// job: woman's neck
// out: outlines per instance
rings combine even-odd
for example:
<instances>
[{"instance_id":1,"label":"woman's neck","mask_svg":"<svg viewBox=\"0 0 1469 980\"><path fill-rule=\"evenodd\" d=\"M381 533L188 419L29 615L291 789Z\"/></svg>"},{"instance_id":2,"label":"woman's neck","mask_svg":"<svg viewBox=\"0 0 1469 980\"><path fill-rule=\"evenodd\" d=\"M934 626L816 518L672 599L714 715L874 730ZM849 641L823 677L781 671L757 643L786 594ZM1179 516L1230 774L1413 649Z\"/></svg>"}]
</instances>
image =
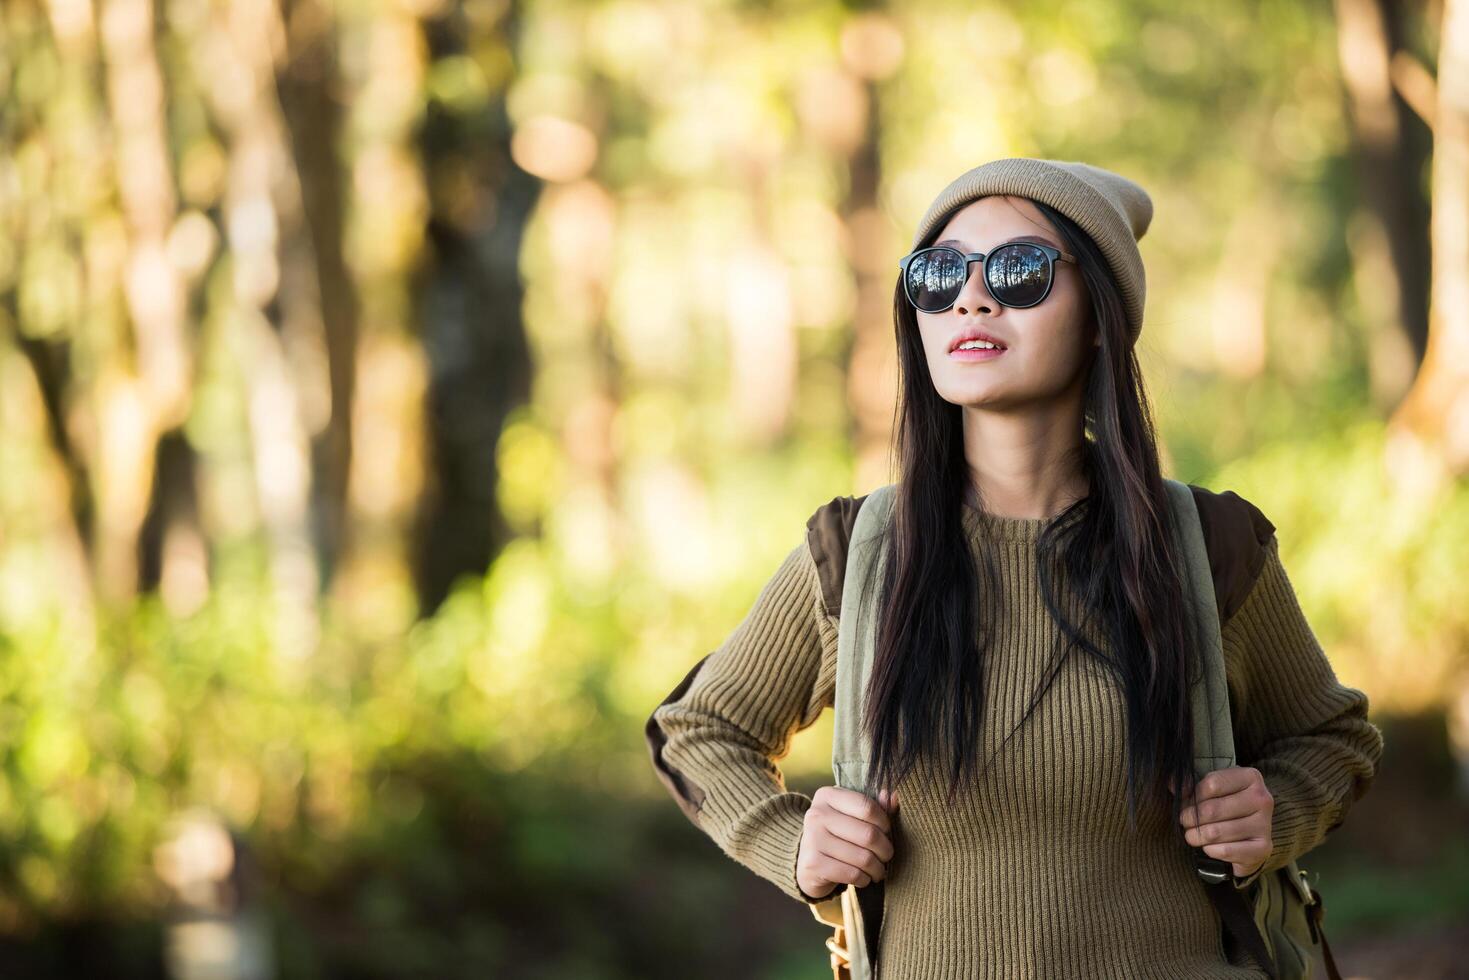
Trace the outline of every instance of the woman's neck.
<instances>
[{"instance_id":1,"label":"woman's neck","mask_svg":"<svg viewBox=\"0 0 1469 980\"><path fill-rule=\"evenodd\" d=\"M967 506L1001 517L1029 519L1049 518L1061 512L1078 500L1088 496L1090 488L1088 479L1083 473L1067 487L1049 492L1041 491L1029 496L1017 494L1007 495L999 501L989 500L984 507L980 506L979 493L972 481L966 486L964 499Z\"/></svg>"}]
</instances>

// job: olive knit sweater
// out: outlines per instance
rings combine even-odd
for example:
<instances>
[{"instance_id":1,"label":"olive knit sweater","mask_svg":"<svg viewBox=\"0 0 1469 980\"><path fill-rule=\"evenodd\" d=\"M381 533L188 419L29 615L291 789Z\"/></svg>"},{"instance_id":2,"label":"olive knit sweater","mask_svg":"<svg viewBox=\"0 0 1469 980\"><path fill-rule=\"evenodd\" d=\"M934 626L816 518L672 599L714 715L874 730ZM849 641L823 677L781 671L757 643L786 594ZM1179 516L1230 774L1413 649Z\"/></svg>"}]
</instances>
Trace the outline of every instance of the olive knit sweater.
<instances>
[{"instance_id":1,"label":"olive knit sweater","mask_svg":"<svg viewBox=\"0 0 1469 980\"><path fill-rule=\"evenodd\" d=\"M977 787L947 806L945 775L925 761L900 784L875 962L878 980L971 980L982 977L1093 977L1220 978L1264 976L1245 951L1235 949L1193 868L1193 854L1166 810L1142 797L1136 834L1128 829L1125 777L1125 702L1113 679L1080 650L1073 651L1030 718L998 753L999 740L1014 729L1055 654L1062 633L1047 613L1037 581L1037 539L1047 519L1000 517L965 507L962 526L972 546L987 548L999 575L997 593L987 609L982 758L992 759ZM776 761L788 753L791 737L833 703L837 633L831 566L845 558L813 553L819 538L811 534L786 556L734 633L694 667L649 719L650 745L686 813L727 855L802 902L794 868L810 796L787 790ZM1383 743L1362 691L1341 685L1302 613L1279 557L1273 526L1244 498L1194 489L1234 521L1215 521L1205 537L1217 543L1223 533L1251 537L1231 594L1221 549L1212 548L1238 765L1259 768L1274 800L1272 855L1240 887L1306 853L1337 827L1374 778ZM1063 593L1063 609L1078 622L1076 596Z\"/></svg>"}]
</instances>

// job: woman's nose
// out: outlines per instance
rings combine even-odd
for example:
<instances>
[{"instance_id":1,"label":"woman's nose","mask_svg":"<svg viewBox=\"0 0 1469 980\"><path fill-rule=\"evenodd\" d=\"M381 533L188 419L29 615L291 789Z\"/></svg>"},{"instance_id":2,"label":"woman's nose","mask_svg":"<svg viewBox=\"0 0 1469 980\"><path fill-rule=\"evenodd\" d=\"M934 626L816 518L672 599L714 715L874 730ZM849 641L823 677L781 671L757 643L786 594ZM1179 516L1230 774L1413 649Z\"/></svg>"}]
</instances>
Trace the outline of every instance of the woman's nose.
<instances>
[{"instance_id":1,"label":"woman's nose","mask_svg":"<svg viewBox=\"0 0 1469 980\"><path fill-rule=\"evenodd\" d=\"M955 312L963 314L973 311L995 312L999 309L999 305L990 294L984 279L982 263L975 262L971 267L973 271L968 277L956 300L953 308Z\"/></svg>"}]
</instances>

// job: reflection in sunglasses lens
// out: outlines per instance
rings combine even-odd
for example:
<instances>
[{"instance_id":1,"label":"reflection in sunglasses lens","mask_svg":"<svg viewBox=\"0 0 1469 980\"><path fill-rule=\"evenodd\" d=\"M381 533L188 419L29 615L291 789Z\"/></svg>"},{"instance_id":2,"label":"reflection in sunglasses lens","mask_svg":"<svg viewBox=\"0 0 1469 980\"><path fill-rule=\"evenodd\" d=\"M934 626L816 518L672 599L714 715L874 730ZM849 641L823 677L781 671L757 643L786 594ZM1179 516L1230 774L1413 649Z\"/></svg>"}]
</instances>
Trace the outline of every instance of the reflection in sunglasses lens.
<instances>
[{"instance_id":1,"label":"reflection in sunglasses lens","mask_svg":"<svg viewBox=\"0 0 1469 980\"><path fill-rule=\"evenodd\" d=\"M1049 281L1049 266L1045 254L1033 245L1013 244L998 249L989 259L988 284L996 298L1007 305L1022 306L1034 305L1045 294Z\"/></svg>"},{"instance_id":2,"label":"reflection in sunglasses lens","mask_svg":"<svg viewBox=\"0 0 1469 980\"><path fill-rule=\"evenodd\" d=\"M918 308L927 311L940 311L952 304L964 285L966 266L959 252L946 248L937 248L916 255L908 266L907 283L910 297Z\"/></svg>"}]
</instances>

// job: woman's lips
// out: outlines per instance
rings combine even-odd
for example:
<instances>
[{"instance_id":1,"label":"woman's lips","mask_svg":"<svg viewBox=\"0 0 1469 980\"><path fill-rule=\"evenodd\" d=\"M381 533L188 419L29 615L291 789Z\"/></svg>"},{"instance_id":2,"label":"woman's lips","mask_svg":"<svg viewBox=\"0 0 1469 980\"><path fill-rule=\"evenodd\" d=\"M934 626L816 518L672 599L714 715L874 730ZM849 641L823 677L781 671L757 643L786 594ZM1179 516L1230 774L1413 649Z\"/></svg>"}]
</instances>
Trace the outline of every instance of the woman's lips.
<instances>
[{"instance_id":1,"label":"woman's lips","mask_svg":"<svg viewBox=\"0 0 1469 980\"><path fill-rule=\"evenodd\" d=\"M949 354L950 359L965 361L987 361L1000 356L1007 351L1003 348L996 349L956 349Z\"/></svg>"}]
</instances>

